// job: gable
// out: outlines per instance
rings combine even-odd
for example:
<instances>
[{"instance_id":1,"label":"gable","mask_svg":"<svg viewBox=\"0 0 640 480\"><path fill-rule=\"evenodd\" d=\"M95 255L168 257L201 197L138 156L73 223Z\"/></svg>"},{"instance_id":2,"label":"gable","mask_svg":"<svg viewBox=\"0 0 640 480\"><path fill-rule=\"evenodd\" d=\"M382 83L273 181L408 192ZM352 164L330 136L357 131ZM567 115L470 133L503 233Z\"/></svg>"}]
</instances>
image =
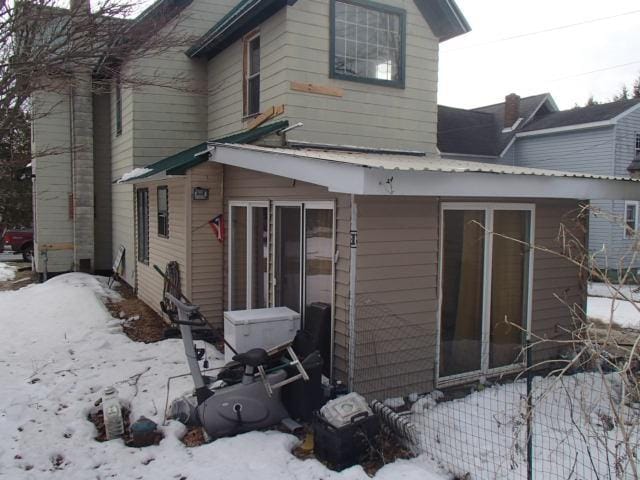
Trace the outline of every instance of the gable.
<instances>
[{"instance_id":1,"label":"gable","mask_svg":"<svg viewBox=\"0 0 640 480\"><path fill-rule=\"evenodd\" d=\"M185 53L191 58L203 58L211 59L235 41L255 28L282 8L295 4L297 0L242 0L232 9L190 48ZM444 41L470 31L470 26L453 0L414 0L417 7L439 41Z\"/></svg>"}]
</instances>

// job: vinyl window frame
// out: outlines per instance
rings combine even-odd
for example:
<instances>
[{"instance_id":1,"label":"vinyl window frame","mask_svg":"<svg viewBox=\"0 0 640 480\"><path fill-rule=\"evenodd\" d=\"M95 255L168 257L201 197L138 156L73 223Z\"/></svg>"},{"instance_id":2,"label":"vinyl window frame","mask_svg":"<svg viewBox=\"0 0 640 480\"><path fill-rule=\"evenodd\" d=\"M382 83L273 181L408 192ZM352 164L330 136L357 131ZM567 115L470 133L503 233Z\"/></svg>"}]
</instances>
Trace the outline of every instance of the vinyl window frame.
<instances>
[{"instance_id":1,"label":"vinyl window frame","mask_svg":"<svg viewBox=\"0 0 640 480\"><path fill-rule=\"evenodd\" d=\"M243 81L242 85L243 91L243 118L250 118L260 114L261 67L261 48L262 46L260 32L259 30L255 30L247 34L243 39ZM258 67L257 72L251 74L251 44L256 40L260 43L258 49ZM257 79L258 92L257 97L257 105L254 106L250 105L251 95L250 89L252 81Z\"/></svg>"},{"instance_id":2,"label":"vinyl window frame","mask_svg":"<svg viewBox=\"0 0 640 480\"><path fill-rule=\"evenodd\" d=\"M329 78L390 87L401 89L405 89L406 69L406 32L407 28L406 11L403 9L380 3L368 0L330 0L330 40L329 63ZM400 40L400 46L398 72L398 80L387 80L343 74L336 71L335 65L336 23L336 1L342 3L357 6L376 11L399 16Z\"/></svg>"},{"instance_id":3,"label":"vinyl window frame","mask_svg":"<svg viewBox=\"0 0 640 480\"><path fill-rule=\"evenodd\" d=\"M149 245L150 241L149 236L149 188L138 188L136 191L136 239L137 253L136 257L138 261L147 265L149 264ZM144 197L144 205L141 205L141 197Z\"/></svg>"},{"instance_id":4,"label":"vinyl window frame","mask_svg":"<svg viewBox=\"0 0 640 480\"><path fill-rule=\"evenodd\" d=\"M156 196L157 226L157 233L159 237L165 238L169 238L170 233L169 220L169 191L168 186L164 185L162 186L158 186L156 192L157 198ZM164 190L166 197L166 208L161 210L160 205L160 192ZM161 224L164 227L161 231Z\"/></svg>"},{"instance_id":5,"label":"vinyl window frame","mask_svg":"<svg viewBox=\"0 0 640 480\"><path fill-rule=\"evenodd\" d=\"M245 290L246 296L245 309L252 309L253 289L253 239L252 235L253 219L253 208L267 208L267 214L270 215L270 206L268 201L229 201L228 206L228 233L227 272L227 308L231 310L233 295L233 248L235 243L234 239L233 220L233 207L241 207L246 209L246 226L245 230L246 240L246 285ZM267 224L267 237L269 243L271 240L271 221L268 217ZM271 282L271 263L268 258L267 265L267 277ZM267 307L271 304L270 294L269 290L271 287L267 285ZM271 245L267 244L267 250L271 253Z\"/></svg>"},{"instance_id":6,"label":"vinyl window frame","mask_svg":"<svg viewBox=\"0 0 640 480\"><path fill-rule=\"evenodd\" d=\"M530 214L528 243L535 246L536 204L514 203L462 202L444 202L440 204L439 215L439 229L440 233L438 259L438 279L437 292L438 302L436 331L435 380L436 387L440 387L464 383L485 376L491 376L518 371L525 367L525 359L518 363L494 368L490 368L489 348L491 307L492 279L493 239L492 235L494 212L505 210L528 211ZM440 377L440 354L443 288L442 283L443 275L444 233L444 214L445 210L473 210L484 211L485 217L484 255L483 262L483 302L481 366L479 370ZM530 339L532 330L533 285L534 259L534 248L529 248L525 298L527 303L525 313L526 339Z\"/></svg>"},{"instance_id":7,"label":"vinyl window frame","mask_svg":"<svg viewBox=\"0 0 640 480\"><path fill-rule=\"evenodd\" d=\"M623 232L623 239L630 239L634 237L634 234L629 231L630 227L636 232L638 228L640 202L636 201L624 201L624 208L623 225L624 223ZM633 228L629 224L629 220L627 216L627 211L629 207L633 207L634 213L632 221L633 223Z\"/></svg>"}]
</instances>

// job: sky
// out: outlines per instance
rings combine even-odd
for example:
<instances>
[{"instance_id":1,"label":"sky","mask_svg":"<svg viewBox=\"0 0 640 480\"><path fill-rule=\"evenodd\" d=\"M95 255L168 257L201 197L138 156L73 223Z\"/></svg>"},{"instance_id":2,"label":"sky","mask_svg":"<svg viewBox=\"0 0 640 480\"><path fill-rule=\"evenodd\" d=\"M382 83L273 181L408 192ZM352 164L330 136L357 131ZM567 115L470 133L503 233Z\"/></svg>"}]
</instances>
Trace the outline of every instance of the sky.
<instances>
[{"instance_id":1,"label":"sky","mask_svg":"<svg viewBox=\"0 0 640 480\"><path fill-rule=\"evenodd\" d=\"M455 0L472 27L472 32L442 43L440 47L439 82L438 102L444 105L467 108L502 102L507 94L516 93L522 97L547 92L551 93L560 109L572 108L575 104L584 105L591 95L598 101L610 101L625 83L629 88L640 75L640 0ZM504 38L551 29L576 23L580 25L508 40Z\"/></svg>"}]
</instances>

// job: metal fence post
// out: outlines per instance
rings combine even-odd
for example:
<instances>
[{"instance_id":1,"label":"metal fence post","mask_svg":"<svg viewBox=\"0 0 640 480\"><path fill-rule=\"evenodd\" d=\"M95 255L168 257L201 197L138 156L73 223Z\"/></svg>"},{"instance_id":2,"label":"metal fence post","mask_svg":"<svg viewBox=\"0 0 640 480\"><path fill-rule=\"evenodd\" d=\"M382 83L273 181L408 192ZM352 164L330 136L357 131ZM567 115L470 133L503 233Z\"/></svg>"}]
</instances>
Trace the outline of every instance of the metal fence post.
<instances>
[{"instance_id":1,"label":"metal fence post","mask_svg":"<svg viewBox=\"0 0 640 480\"><path fill-rule=\"evenodd\" d=\"M532 417L533 413L532 396L532 373L531 369L532 363L532 359L531 344L529 336L527 334L526 347L526 364L527 374L526 378L527 392L527 469L527 480L533 480L533 426Z\"/></svg>"}]
</instances>

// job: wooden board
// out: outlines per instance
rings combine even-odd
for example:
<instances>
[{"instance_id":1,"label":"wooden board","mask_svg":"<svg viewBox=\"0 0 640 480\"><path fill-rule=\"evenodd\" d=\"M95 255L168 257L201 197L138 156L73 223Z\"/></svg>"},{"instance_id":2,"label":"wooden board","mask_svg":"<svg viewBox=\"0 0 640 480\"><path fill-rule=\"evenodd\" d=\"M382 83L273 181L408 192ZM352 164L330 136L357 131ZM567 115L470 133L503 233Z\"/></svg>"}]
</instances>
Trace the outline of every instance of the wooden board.
<instances>
[{"instance_id":1,"label":"wooden board","mask_svg":"<svg viewBox=\"0 0 640 480\"><path fill-rule=\"evenodd\" d=\"M74 247L73 243L52 243L50 244L43 244L39 246L39 250L42 251L66 250L72 250Z\"/></svg>"},{"instance_id":2,"label":"wooden board","mask_svg":"<svg viewBox=\"0 0 640 480\"><path fill-rule=\"evenodd\" d=\"M267 121L275 117L283 114L285 110L285 105L279 105L277 106L272 106L259 115L249 122L247 130L251 130L261 125Z\"/></svg>"},{"instance_id":3,"label":"wooden board","mask_svg":"<svg viewBox=\"0 0 640 480\"><path fill-rule=\"evenodd\" d=\"M341 88L302 82L292 81L290 83L290 89L295 91L299 91L309 93L338 97L343 97L345 91Z\"/></svg>"}]
</instances>

